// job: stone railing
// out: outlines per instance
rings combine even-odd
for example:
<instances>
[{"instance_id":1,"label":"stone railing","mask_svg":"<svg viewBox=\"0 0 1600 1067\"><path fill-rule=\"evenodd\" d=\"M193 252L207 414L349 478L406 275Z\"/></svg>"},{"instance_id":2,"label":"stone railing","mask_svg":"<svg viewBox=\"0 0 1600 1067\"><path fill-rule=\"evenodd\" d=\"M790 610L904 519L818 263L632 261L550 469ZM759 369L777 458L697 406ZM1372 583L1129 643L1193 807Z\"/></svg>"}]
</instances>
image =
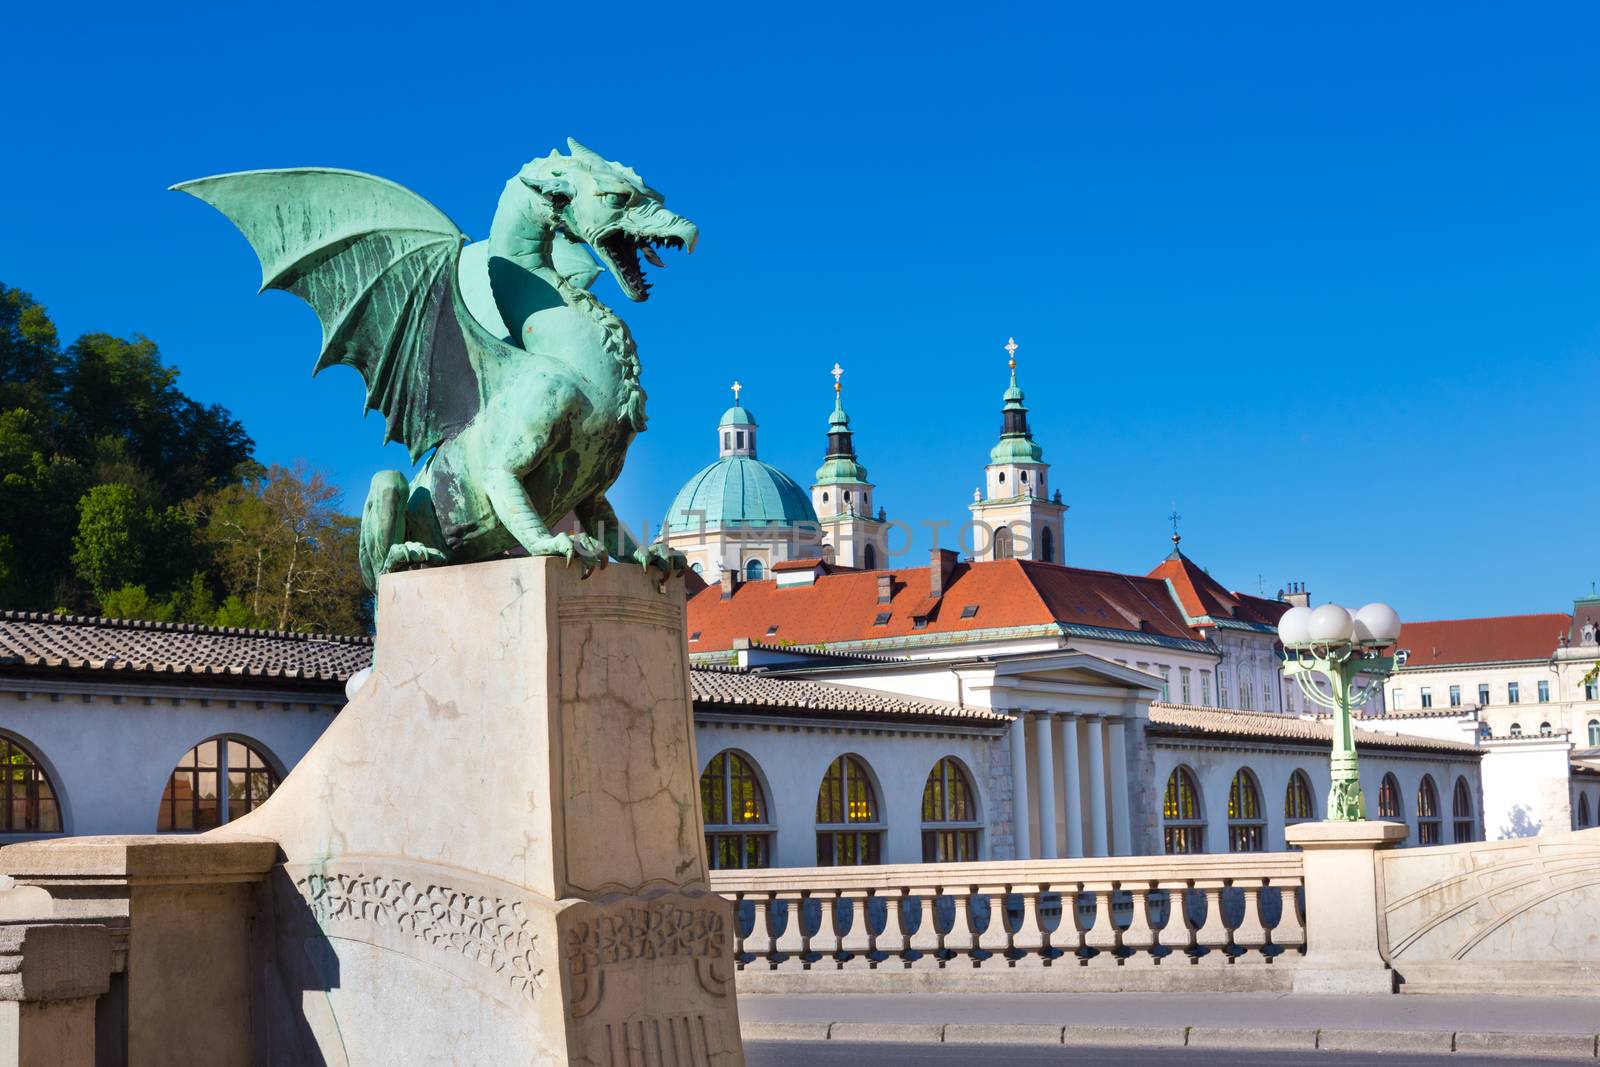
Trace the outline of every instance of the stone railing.
<instances>
[{"instance_id":1,"label":"stone railing","mask_svg":"<svg viewBox=\"0 0 1600 1067\"><path fill-rule=\"evenodd\" d=\"M739 987L743 992L938 988L1075 989L1286 989L1306 943L1300 853L1261 853L822 868L793 868L714 872L711 888L737 902Z\"/></svg>"}]
</instances>

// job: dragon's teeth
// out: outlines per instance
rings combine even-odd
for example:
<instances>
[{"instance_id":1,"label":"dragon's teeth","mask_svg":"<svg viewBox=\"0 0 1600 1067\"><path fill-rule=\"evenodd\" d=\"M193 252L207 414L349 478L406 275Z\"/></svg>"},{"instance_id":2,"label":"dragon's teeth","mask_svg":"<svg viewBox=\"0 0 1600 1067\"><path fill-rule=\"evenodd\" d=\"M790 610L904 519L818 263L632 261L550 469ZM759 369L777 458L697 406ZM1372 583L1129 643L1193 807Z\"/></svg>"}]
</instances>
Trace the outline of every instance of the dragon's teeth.
<instances>
[{"instance_id":1,"label":"dragon's teeth","mask_svg":"<svg viewBox=\"0 0 1600 1067\"><path fill-rule=\"evenodd\" d=\"M641 247L641 251L645 259L653 265L659 268L664 267L664 263L657 253L650 246L646 245Z\"/></svg>"}]
</instances>

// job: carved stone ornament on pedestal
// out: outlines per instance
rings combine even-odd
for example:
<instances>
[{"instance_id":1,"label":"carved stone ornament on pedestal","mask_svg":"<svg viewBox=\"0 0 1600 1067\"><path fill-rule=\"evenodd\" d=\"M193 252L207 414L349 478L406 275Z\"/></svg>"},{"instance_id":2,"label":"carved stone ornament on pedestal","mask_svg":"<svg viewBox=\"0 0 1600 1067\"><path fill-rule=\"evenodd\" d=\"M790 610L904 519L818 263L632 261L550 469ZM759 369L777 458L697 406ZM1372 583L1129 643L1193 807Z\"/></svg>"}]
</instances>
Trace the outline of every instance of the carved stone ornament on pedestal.
<instances>
[{"instance_id":1,"label":"carved stone ornament on pedestal","mask_svg":"<svg viewBox=\"0 0 1600 1067\"><path fill-rule=\"evenodd\" d=\"M256 943L255 1041L262 1064L578 1064L596 1067L742 1065L733 979L732 905L707 891L679 582L662 591L642 568L611 566L580 581L581 570L547 556L386 575L380 586L379 631L373 676L264 806L213 835L276 839L285 858L262 888L264 922Z\"/></svg>"}]
</instances>

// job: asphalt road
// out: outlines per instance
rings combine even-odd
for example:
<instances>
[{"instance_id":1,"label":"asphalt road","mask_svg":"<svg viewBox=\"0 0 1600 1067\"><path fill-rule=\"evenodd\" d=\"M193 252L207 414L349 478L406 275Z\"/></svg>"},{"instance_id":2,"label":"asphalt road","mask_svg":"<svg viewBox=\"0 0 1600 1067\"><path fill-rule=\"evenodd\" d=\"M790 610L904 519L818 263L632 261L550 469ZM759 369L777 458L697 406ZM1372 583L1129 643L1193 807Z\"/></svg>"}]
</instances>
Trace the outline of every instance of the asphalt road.
<instances>
[{"instance_id":1,"label":"asphalt road","mask_svg":"<svg viewBox=\"0 0 1600 1067\"><path fill-rule=\"evenodd\" d=\"M1030 1046L982 1047L922 1044L861 1044L836 1041L816 1042L746 1042L744 1046L749 1067L830 1067L834 1065L952 1065L981 1064L986 1067L1074 1064L1101 1067L1281 1067L1287 1064L1307 1064L1334 1067L1508 1067L1523 1064L1573 1062L1554 1060L1530 1060L1504 1056L1481 1057L1468 1054L1414 1055L1323 1052L1256 1051L1186 1048L1102 1048Z\"/></svg>"}]
</instances>

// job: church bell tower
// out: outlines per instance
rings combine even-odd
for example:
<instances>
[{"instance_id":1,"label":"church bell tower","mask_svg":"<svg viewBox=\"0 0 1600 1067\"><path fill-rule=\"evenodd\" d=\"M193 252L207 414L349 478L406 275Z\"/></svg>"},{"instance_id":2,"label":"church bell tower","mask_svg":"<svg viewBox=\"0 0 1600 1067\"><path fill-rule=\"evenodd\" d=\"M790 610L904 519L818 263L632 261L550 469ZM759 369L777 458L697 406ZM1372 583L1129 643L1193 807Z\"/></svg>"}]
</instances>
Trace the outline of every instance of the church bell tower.
<instances>
[{"instance_id":1,"label":"church bell tower","mask_svg":"<svg viewBox=\"0 0 1600 1067\"><path fill-rule=\"evenodd\" d=\"M867 480L867 469L857 461L849 418L842 406L842 368L836 363L833 368L835 404L829 419L826 452L812 489L812 502L820 522L826 553L837 565L872 571L887 565L885 544L887 519L881 507L875 516L872 509L874 485Z\"/></svg>"},{"instance_id":2,"label":"church bell tower","mask_svg":"<svg viewBox=\"0 0 1600 1067\"><path fill-rule=\"evenodd\" d=\"M975 558L981 561L1014 558L1062 563L1063 518L1067 508L1058 489L1052 493L1049 483L1049 465L1043 461L1043 449L1032 439L1023 394L1017 382L1015 353L1019 347L1012 337L1006 345L1011 382L1003 397L1001 434L985 469L985 489L974 493L974 501L969 506L979 530L974 533Z\"/></svg>"}]
</instances>

